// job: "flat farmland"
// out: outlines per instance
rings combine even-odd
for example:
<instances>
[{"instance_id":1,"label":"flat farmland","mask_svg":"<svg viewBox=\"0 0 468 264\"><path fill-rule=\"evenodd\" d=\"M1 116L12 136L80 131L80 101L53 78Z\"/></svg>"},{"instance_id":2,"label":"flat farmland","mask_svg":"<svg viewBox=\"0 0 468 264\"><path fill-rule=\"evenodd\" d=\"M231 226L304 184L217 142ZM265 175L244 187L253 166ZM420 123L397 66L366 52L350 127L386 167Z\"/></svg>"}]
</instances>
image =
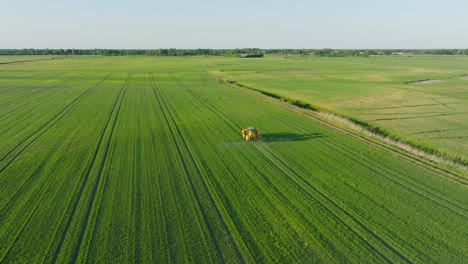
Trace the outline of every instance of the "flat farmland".
<instances>
[{"instance_id":1,"label":"flat farmland","mask_svg":"<svg viewBox=\"0 0 468 264\"><path fill-rule=\"evenodd\" d=\"M424 148L433 149L449 158L456 158L468 162L468 125L468 81L464 76L468 76L468 58L464 56L414 56L410 57L394 56L379 56L367 58L352 57L332 58L321 58L305 56L301 57L259 59L233 65L222 65L216 73L226 79L236 81L243 85L293 99L305 101L323 110L332 112L364 122L374 127L378 127L400 139Z\"/></svg>"},{"instance_id":2,"label":"flat farmland","mask_svg":"<svg viewBox=\"0 0 468 264\"><path fill-rule=\"evenodd\" d=\"M0 65L0 263L250 263L276 262L323 263L463 263L467 259L468 197L466 176L447 173L366 142L317 122L245 90L222 84L210 73L245 60L224 58L77 57ZM247 142L241 138L240 129L249 126L256 126L264 136L260 142Z\"/></svg>"}]
</instances>

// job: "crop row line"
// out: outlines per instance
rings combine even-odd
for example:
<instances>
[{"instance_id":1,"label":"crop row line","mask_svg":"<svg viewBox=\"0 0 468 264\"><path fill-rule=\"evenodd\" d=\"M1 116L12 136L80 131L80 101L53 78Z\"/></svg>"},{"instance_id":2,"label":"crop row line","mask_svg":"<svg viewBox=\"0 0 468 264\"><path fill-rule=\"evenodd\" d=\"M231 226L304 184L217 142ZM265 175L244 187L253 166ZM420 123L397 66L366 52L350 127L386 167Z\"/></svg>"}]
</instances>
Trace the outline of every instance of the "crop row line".
<instances>
[{"instance_id":1,"label":"crop row line","mask_svg":"<svg viewBox=\"0 0 468 264\"><path fill-rule=\"evenodd\" d=\"M340 222L347 227L367 244L383 257L386 261L391 262L383 253L378 250L340 217L321 201L295 180L290 175L287 171L279 166L278 163L283 165L288 170L299 178L307 187L312 189L334 207L338 209L354 222L358 224L361 228L387 247L394 253L406 261L409 262L403 255L369 229L348 212L340 206L329 197L312 185L302 176L290 166L283 161L275 154L260 144L252 144L254 149L261 155L264 156L265 160L272 164L297 187L314 200L321 205L323 209L332 215ZM227 122L226 119L232 123L231 127L235 128L240 126L221 111L208 102L202 96L198 95L197 97L204 102L214 112ZM264 151L268 152L273 157L276 162L267 156Z\"/></svg>"},{"instance_id":2,"label":"crop row line","mask_svg":"<svg viewBox=\"0 0 468 264\"><path fill-rule=\"evenodd\" d=\"M405 188L422 197L430 200L452 212L453 212L465 219L467 219L466 216L454 210L448 206L443 204L435 199L433 198L436 197L442 201L466 212L466 209L459 205L451 201L446 199L441 196L422 187L406 179L402 176L390 171L382 166L370 161L362 156L363 155L358 155L350 150L345 148L334 142L325 138L322 138L318 140L326 143L325 144L334 149L338 152L359 163L369 169L384 177L389 180ZM302 131L306 131L306 129L296 123L292 122L284 117L275 116L292 126ZM352 155L347 155L341 151L338 151L337 147L350 153ZM387 175L389 174L393 176L393 178ZM336 147L331 147L331 145L335 146ZM362 160L360 162L358 158ZM428 195L422 194L427 193Z\"/></svg>"},{"instance_id":3,"label":"crop row line","mask_svg":"<svg viewBox=\"0 0 468 264\"><path fill-rule=\"evenodd\" d=\"M92 170L97 162L97 157L103 143L106 132L110 128L110 133L105 148L103 157L98 169L96 180L94 183L90 200L88 204L83 226L82 227L71 262L76 263L86 228L88 224L89 216L95 199L97 188L100 182L104 165L106 161L111 141L115 128L121 105L131 78L132 74L130 73L124 83L108 117L102 131L91 161L90 165L85 173L83 182L79 191L78 196L73 205L72 210L59 243L55 252L52 263L56 263L73 220L77 212L78 206L83 197L83 194L89 180ZM110 125L112 121L114 123Z\"/></svg>"},{"instance_id":4,"label":"crop row line","mask_svg":"<svg viewBox=\"0 0 468 264\"><path fill-rule=\"evenodd\" d=\"M346 134L358 140L367 144L373 145L380 148L384 150L395 154L411 162L419 165L431 171L436 172L453 181L459 183L463 185L468 185L468 180L462 176L456 174L446 169L436 166L428 161L417 158L406 152L405 151L397 150L379 141L370 139L364 136L344 130L312 115L313 114L302 112L294 109L292 110L302 115L323 125Z\"/></svg>"},{"instance_id":5,"label":"crop row line","mask_svg":"<svg viewBox=\"0 0 468 264\"><path fill-rule=\"evenodd\" d=\"M170 111L165 103L162 98L162 96L155 82L154 75L150 72L150 78L154 93L158 101L161 112L168 126L171 137L176 147L178 154L180 160L183 166L186 175L189 181L192 191L193 192L200 210L204 219L205 224L208 229L211 238L216 249L217 255L221 262L225 263L221 250L219 246L212 227L209 221L206 213L201 202L199 195L195 188L193 181L190 176L190 173L185 162L184 163L183 157L180 146L176 139L174 130L169 119L169 117L174 124L176 130L179 128L175 126L175 121L172 116L168 117L170 115L165 113L169 113Z\"/></svg>"},{"instance_id":6,"label":"crop row line","mask_svg":"<svg viewBox=\"0 0 468 264\"><path fill-rule=\"evenodd\" d=\"M350 150L332 141L325 139L318 139L323 142L327 142L329 146L333 145L335 150L345 155L346 154L342 152L338 151L337 147L347 152L351 155L346 155L348 157L363 165L373 171L393 182L411 191L420 196L430 200L447 209L466 219L467 217L455 211L451 208L434 199L433 197L436 197L442 201L466 212L465 208L437 194L410 181L404 177L393 172L382 166L370 161L361 155L358 155ZM292 123L285 119L283 120L291 125L304 130L304 129L296 124ZM394 178L388 176L388 174L394 176ZM360 162L358 158L362 160ZM362 163L366 162L367 164ZM429 194L425 195L424 193Z\"/></svg>"},{"instance_id":7,"label":"crop row line","mask_svg":"<svg viewBox=\"0 0 468 264\"><path fill-rule=\"evenodd\" d=\"M445 208L450 211L455 213L465 219L467 219L466 216L458 212L436 200L432 196L436 197L442 201L451 205L466 212L465 208L451 201L446 199L441 196L426 189L414 183L395 173L390 171L382 166L379 165L366 159L361 155L357 155L350 150L346 149L335 142L329 140L322 137L319 141L328 142L328 146L331 147L331 145L335 146L335 150L339 152L336 148L340 148L350 153L352 155L345 155L345 153L341 152L344 155L356 161L362 165L384 177L393 182L411 191L420 196L430 200ZM274 117L280 119L284 122L287 123L291 126L296 128L302 131L307 131L306 129L296 123L292 122L286 118L279 116ZM384 173L390 174L398 179L390 177ZM362 160L363 161L368 163L370 165L363 164ZM362 161L357 161L359 157ZM426 193L430 195L424 195L423 193ZM376 171L381 169L382 172Z\"/></svg>"},{"instance_id":8,"label":"crop row line","mask_svg":"<svg viewBox=\"0 0 468 264\"><path fill-rule=\"evenodd\" d=\"M235 122L228 116L226 115L218 109L205 98L193 90L184 86L178 79L171 75L172 79L182 88L193 96L197 98L210 109L216 114L223 119L224 122L236 130L240 130L242 127Z\"/></svg>"},{"instance_id":9,"label":"crop row line","mask_svg":"<svg viewBox=\"0 0 468 264\"><path fill-rule=\"evenodd\" d=\"M10 98L11 99L0 103L0 108L2 108L21 98L22 97L27 96L32 93L36 93L35 89L25 89L18 92L17 91L16 97ZM54 78L61 75L66 74L63 72L61 73L55 74L51 76L45 75L40 78L35 79L35 84L43 82L45 82L51 78ZM6 93L14 90L18 90L23 87L27 88L31 88L28 86L21 86L13 85L12 88L5 90L0 90L0 93ZM2 85L5 85L4 78L1 78L2 81ZM14 81L18 81L15 78Z\"/></svg>"},{"instance_id":10,"label":"crop row line","mask_svg":"<svg viewBox=\"0 0 468 264\"><path fill-rule=\"evenodd\" d=\"M236 122L217 108L206 99L197 92L187 87L181 82L176 78L172 76L173 80L186 92L197 99L210 110L220 118L230 127L237 131L237 130L241 128ZM266 162L271 163L271 162L272 161L265 157L265 156L262 152L261 154L262 155ZM274 187L276 190L278 195L282 192L281 191L275 187ZM284 199L288 200L288 198L284 196Z\"/></svg>"},{"instance_id":11,"label":"crop row line","mask_svg":"<svg viewBox=\"0 0 468 264\"><path fill-rule=\"evenodd\" d=\"M18 190L22 189L32 177L35 174L31 174L27 177L26 177L18 187ZM5 204L0 210L0 212L5 208L12 202L17 195L16 192L15 194L11 196ZM22 151L22 152L26 150L27 146L28 147L34 142L29 142L29 143ZM16 157L9 163L13 163L14 161L18 157ZM0 170L0 173L7 168L5 167ZM41 133L41 135L44 134L45 132L44 130L44 133ZM22 153L20 153L16 156L18 156ZM37 138L34 139L34 140L35 141ZM6 156L8 154L7 152ZM9 165L11 164L6 164ZM48 129L50 129L49 127ZM39 167L41 167L40 165ZM107 79L107 76L106 77Z\"/></svg>"},{"instance_id":12,"label":"crop row line","mask_svg":"<svg viewBox=\"0 0 468 264\"><path fill-rule=\"evenodd\" d=\"M31 104L27 103L23 104L25 105L16 106L13 110L2 115L1 119L0 117L0 122L1 122L24 109L28 107L31 107ZM41 96L37 96L37 99L35 99L33 104L37 104L41 103L44 99L49 97L50 95L54 93L54 91L48 91L50 92L46 93ZM20 98L19 98L16 100L20 100Z\"/></svg>"},{"instance_id":13,"label":"crop row line","mask_svg":"<svg viewBox=\"0 0 468 264\"><path fill-rule=\"evenodd\" d=\"M129 86L133 73L130 73L127 78L123 86L119 95L118 101L114 104L113 109L109 118L114 114L112 125L103 156L102 160L99 166L97 177L92 190L90 202L89 202L85 216L84 226L81 228L81 232L78 241L74 256L72 260L73 263L76 263L77 258L81 248L83 239L88 226L90 214L93 207L97 192L99 186L101 181L104 168L105 164L107 160L110 147L111 143L115 130L123 100L125 96ZM106 128L102 135L103 139L105 131L110 123L106 122ZM93 159L93 163L97 159ZM118 104L117 108L114 107ZM100 149L99 145L97 149ZM102 141L98 144L100 145ZM93 166L89 167L92 168Z\"/></svg>"},{"instance_id":14,"label":"crop row line","mask_svg":"<svg viewBox=\"0 0 468 264\"><path fill-rule=\"evenodd\" d=\"M400 185L419 195L432 201L440 206L457 215L466 220L466 216L456 211L450 207L436 200L438 199L451 205L458 208L464 212L467 210L455 203L442 197L439 195L429 191L424 188L417 185L406 180L402 177L394 173L392 173L388 170L383 168L372 162L367 161L371 165L366 165L361 162L358 162L359 163L370 169L375 172ZM383 173L371 167L374 166L398 178L398 179L411 185L413 188L402 183L395 179ZM318 139L323 142L328 142L328 146L338 151L337 149L330 146L330 144L340 148L345 149L336 143L326 139ZM340 153L352 159L358 161L357 158L364 158L357 154L352 152L352 155L346 155L342 152ZM298 127L298 124L293 123L286 119L283 119L284 122L288 122L289 125L293 126ZM422 193L420 192L424 192L429 194L429 196ZM422 190L418 191L413 189L414 188Z\"/></svg>"},{"instance_id":15,"label":"crop row line","mask_svg":"<svg viewBox=\"0 0 468 264\"><path fill-rule=\"evenodd\" d=\"M4 259L9 255L13 247L17 242L21 234L27 225L32 219L36 212L44 196L48 193L50 188L52 185L53 181L51 179L50 181L44 189L41 195L35 199L35 204L31 211L25 212L27 214L26 221L24 221L22 225L19 227L14 239L8 246L8 248L4 255L0 257L0 263L3 263Z\"/></svg>"},{"instance_id":16,"label":"crop row line","mask_svg":"<svg viewBox=\"0 0 468 264\"><path fill-rule=\"evenodd\" d=\"M142 197L145 192L143 190L143 185L141 177L143 175L142 171L143 165L142 156L140 151L134 147L132 155L132 169L136 170L132 174L135 196L134 194L135 214L134 220L135 222L135 241L134 254L136 263L142 263L141 253L142 243L141 244L142 236L142 226L145 224L143 219L142 208ZM132 134L132 142L133 146L139 146L143 145L141 138L137 136L138 132L136 131L137 127L134 122Z\"/></svg>"},{"instance_id":17,"label":"crop row line","mask_svg":"<svg viewBox=\"0 0 468 264\"><path fill-rule=\"evenodd\" d=\"M363 235L344 220L343 217L338 215L338 213L331 209L331 207L336 208L342 215L351 220L351 223L355 223L364 233L368 233L370 236L383 245L400 258L409 263L411 261L397 250L364 224L353 215L331 198L308 181L298 172L290 166L274 153L260 143L255 146L261 154L264 151L270 154L276 162L271 162L276 167L300 189L304 191L306 194L317 202L340 222L351 230L355 235L359 237L367 244L382 256L386 261L391 262L385 254L381 252L373 245L363 237ZM277 164L280 164L293 174L306 186L318 194L325 201L321 201L310 192L306 190L303 186L294 179L284 170ZM326 206L326 204L330 204L332 206Z\"/></svg>"},{"instance_id":18,"label":"crop row line","mask_svg":"<svg viewBox=\"0 0 468 264\"><path fill-rule=\"evenodd\" d=\"M188 88L181 84L185 88L184 91L197 98L209 109L213 112L220 118L224 120L229 126L235 129L240 126L228 116L218 109L202 96L196 92L192 89ZM272 164L272 160L263 153L257 149L254 149L254 151L258 152L268 164ZM290 200L282 194L280 190L273 186L271 188L275 189L274 193L281 196L283 201ZM285 176L296 186L298 185L292 180L290 176L285 173L280 167L278 171L282 171ZM323 204L319 203L320 206L324 208ZM268 177L264 178L268 181ZM341 218L337 220L341 222ZM301 189L306 192L304 188ZM309 193L306 195L310 195ZM295 210L292 211L295 212Z\"/></svg>"},{"instance_id":19,"label":"crop row line","mask_svg":"<svg viewBox=\"0 0 468 264\"><path fill-rule=\"evenodd\" d=\"M396 151L380 143L363 139L362 137L359 137L354 134L350 134L346 131L342 130L327 123L311 115L303 114L321 124L352 136L357 136L354 138L360 139L361 141L365 140L366 143L370 143L377 146L381 147L385 150L394 152ZM441 197L441 196L429 191L422 187L410 182L403 177L392 173L392 175L405 182L424 192L428 193L437 197L438 198L463 210L466 211L466 209L448 200ZM266 113L271 116L282 120L286 123L303 131L308 131L298 124L290 121L286 118L274 115L271 113ZM447 209L453 211L452 209L431 198L417 192L420 196L421 195L426 198L428 198ZM398 152L398 154L402 155L412 160L416 159L406 154ZM322 142L326 141L333 145L338 146L336 143L326 139L321 139ZM388 172L389 171L383 168L383 167L368 161L373 166L379 167L381 169ZM456 178L455 179L450 176L449 177L458 182L464 178L459 178L459 176L455 174ZM258 106L252 104L251 106L261 110ZM425 164L425 162L420 160L416 160L419 162ZM409 187L401 183L398 183L407 188ZM410 188L414 193L416 191ZM361 156L359 155L352 155L355 156ZM274 103L278 103L275 100ZM464 184L464 181L460 182ZM462 216L465 218L467 216Z\"/></svg>"},{"instance_id":20,"label":"crop row line","mask_svg":"<svg viewBox=\"0 0 468 264\"><path fill-rule=\"evenodd\" d=\"M0 103L0 110L2 110L13 104L18 101L20 102L24 102L24 99L32 96L34 99L37 94L42 92L43 91L38 91L33 89L29 89L22 92L20 92L14 97L4 102Z\"/></svg>"},{"instance_id":21,"label":"crop row line","mask_svg":"<svg viewBox=\"0 0 468 264\"><path fill-rule=\"evenodd\" d=\"M370 161L366 160L370 165L365 164L359 161L358 158L364 159L360 154L354 153L333 141L326 139L318 139L329 147L336 150L336 151L349 158L370 169L379 175L383 176L388 179L401 186L408 189L417 195L421 196L433 202L466 220L466 216L459 212L458 212L451 208L454 207L466 212L466 209L455 203L442 197L441 196L430 191L407 180L403 177L396 174ZM397 178L395 179L378 170L373 168L373 166ZM340 152L336 147L340 148L350 153L350 155L346 155L346 153ZM298 124L290 122L288 124L292 126L298 127ZM410 186L408 186L399 181L407 182ZM441 202L445 202L453 207L448 206L442 203ZM287 118L282 120L285 122L288 122ZM424 193L428 193L428 195L424 195ZM440 202L436 199L442 200ZM416 190L420 188L420 191ZM410 187L413 186L413 188Z\"/></svg>"},{"instance_id":22,"label":"crop row line","mask_svg":"<svg viewBox=\"0 0 468 264\"><path fill-rule=\"evenodd\" d=\"M81 248L83 239L88 226L90 214L93 207L96 196L97 191L102 178L102 173L104 169L104 166L107 160L112 139L118 119L122 105L123 100L130 84L130 81L134 73L130 73L127 77L123 86L120 92L119 97L114 105L109 119L106 123L106 129L105 129L101 139L104 139L104 134L107 129L112 114L114 114L112 125L103 156L98 171L95 184L94 184L91 195L91 198L88 205L88 209L85 215L84 225L81 229L80 235L72 262L76 262L79 253ZM90 166L90 173L93 166L91 166ZM100 145L102 141L100 141L98 145ZM98 146L97 150L101 148ZM93 165L95 160L93 158ZM117 108L114 107L118 104Z\"/></svg>"},{"instance_id":23,"label":"crop row line","mask_svg":"<svg viewBox=\"0 0 468 264\"><path fill-rule=\"evenodd\" d=\"M315 116L314 111L301 111L300 107L296 107L282 103L280 100L273 100L276 99L281 99L280 96L267 93L263 91L258 91L255 89L247 87L249 89L244 89L244 91L248 91L252 94L254 94L258 97L264 98L269 97L271 102L300 114L325 126L347 134L361 141L378 147L398 155L429 170L439 173L449 179L464 185L468 185L468 180L462 176L429 162L430 160L427 155L431 155L422 150L421 151L427 153L423 155L415 154L414 155L410 153L411 151L405 149L398 145L399 140L395 145L390 143L391 146L382 142L378 135L371 131L369 132L378 138L372 139L370 138L355 132L351 132ZM233 85L224 81L221 77L217 76L220 84L238 88L247 88L237 84ZM449 164L465 166L457 161L449 158L446 159L434 153L435 156L446 160ZM404 146L414 149L417 153L420 149L418 146L414 147L410 144ZM438 104L430 104L434 106ZM458 103L450 103L453 104L460 104ZM398 150L394 148L398 148Z\"/></svg>"},{"instance_id":24,"label":"crop row line","mask_svg":"<svg viewBox=\"0 0 468 264\"><path fill-rule=\"evenodd\" d=\"M385 255L380 252L357 232L335 213L321 202L308 191L294 180L285 170L279 167L277 163L279 162L295 175L310 188L316 192L335 207L342 211L345 215L356 223L364 230L384 245L401 258L408 262L410 261L407 259L399 252L359 221L325 194L312 185L297 172L278 157L272 152L262 146L262 150L269 152L274 157L277 162L272 162L278 170L282 171L285 176L295 183L297 187L305 192L309 196L319 203L327 211L351 230L384 258L390 262L390 261ZM235 129L240 127L237 123L230 118L221 111L215 107L200 95L190 89L186 88L188 92L195 96L232 127ZM255 144L255 148L260 154L265 156L266 160L273 161L266 156L264 152L259 149L261 144ZM179 82L178 82L181 87L185 87ZM173 77L176 82L177 80Z\"/></svg>"},{"instance_id":25,"label":"crop row line","mask_svg":"<svg viewBox=\"0 0 468 264\"><path fill-rule=\"evenodd\" d=\"M0 170L0 174L14 162L18 156L19 156L33 143L61 120L78 105L81 101L92 93L96 87L97 87L107 79L111 74L110 73L95 85L91 87L76 98L56 114L48 121L41 126L35 131L30 135L25 138L18 143L3 156L0 160L0 162L4 161L10 154L14 155ZM18 149L20 150L16 154L11 154ZM31 140L27 142L30 138Z\"/></svg>"},{"instance_id":26,"label":"crop row line","mask_svg":"<svg viewBox=\"0 0 468 264\"><path fill-rule=\"evenodd\" d=\"M214 113L220 118L229 126L235 130L240 129L240 126L232 119L217 108L206 99L193 89L191 89L187 87L181 82L176 78L172 76L173 80L182 88L184 88L184 91L196 98L210 110ZM271 163L271 160L267 158L264 154L260 152L260 155L264 158L266 162ZM275 189L277 190L277 194L281 193L280 189ZM288 198L286 197L282 197L287 200Z\"/></svg>"},{"instance_id":27,"label":"crop row line","mask_svg":"<svg viewBox=\"0 0 468 264\"><path fill-rule=\"evenodd\" d=\"M329 147L349 158L369 169L387 179L420 196L433 202L455 214L463 218L464 219L468 219L468 217L457 211L445 205L433 198L436 197L442 201L454 207L466 212L467 210L461 206L455 203L444 198L437 194L423 188L411 182L381 166L378 165L361 156L357 155L348 149L344 148L343 147L328 140L322 138L322 142ZM387 175L393 175L395 178L391 177Z\"/></svg>"},{"instance_id":28,"label":"crop row line","mask_svg":"<svg viewBox=\"0 0 468 264\"><path fill-rule=\"evenodd\" d=\"M7 113L6 113L0 118L0 122L19 112L24 109L29 108L35 105L42 104L44 100L48 98L53 94L57 92L58 91L51 90L46 93L39 96L34 96L34 101L31 103L30 101L23 104L25 105L15 105L15 108L11 111ZM57 84L47 89L51 89L56 86L60 85L65 82L75 77L71 77L66 79L65 79L58 84ZM16 101L20 99L19 98L14 100Z\"/></svg>"},{"instance_id":29,"label":"crop row line","mask_svg":"<svg viewBox=\"0 0 468 264\"><path fill-rule=\"evenodd\" d=\"M285 170L278 166L278 162L287 168L291 172L295 175L304 183L310 188L319 194L335 207L342 211L346 215L360 226L364 230L375 238L396 254L402 258L409 262L402 254L397 251L374 233L370 230L353 216L322 192L312 185L306 180L296 171L283 161L275 154L260 144L255 144L254 149L259 153L265 157L267 161L272 161L272 159L267 157L264 152L259 149L260 148L265 151L269 153L277 162L271 162L277 169L281 171L283 175L289 179L300 189L310 197L320 204L323 208L336 218L340 222L346 226L354 233L364 241L384 258L390 262L386 256L380 252L357 232L340 217L333 212L330 208L326 206L303 187L294 180ZM214 107L210 104L218 113L218 115L223 116L234 124L232 127L234 128L240 126L222 112Z\"/></svg>"},{"instance_id":30,"label":"crop row line","mask_svg":"<svg viewBox=\"0 0 468 264\"><path fill-rule=\"evenodd\" d=\"M209 80L208 77L202 74L201 76L202 82L204 85L208 85L209 84Z\"/></svg>"},{"instance_id":31,"label":"crop row line","mask_svg":"<svg viewBox=\"0 0 468 264\"><path fill-rule=\"evenodd\" d=\"M29 97L30 95L34 95L39 92L34 89L27 89L27 90L15 97L10 99L9 101L4 102L0 104L0 109L4 108L16 102L17 101L25 101L22 99ZM71 77L64 79L59 83L53 85L46 88L44 88L39 91L40 92L45 89L51 89L59 85L64 82L69 80L75 77L76 76L71 76ZM59 74L54 75L43 79L42 81L47 81L52 78L55 78L56 76L63 75L63 73L59 73ZM15 87L9 90L17 89L19 88Z\"/></svg>"},{"instance_id":32,"label":"crop row line","mask_svg":"<svg viewBox=\"0 0 468 264\"><path fill-rule=\"evenodd\" d=\"M184 139L183 134L177 124L177 123L161 93L155 83L153 74L151 74L151 77L155 94L158 98L164 117L169 126L174 141L177 147L178 152L183 164L192 189L194 193L201 211L216 247L221 261L224 262L221 251L218 244L215 236L204 209L199 196L197 192L194 184L190 176L188 169L183 161L183 157L181 151L181 146L176 142L175 134L170 125L168 117L172 120L175 130L179 136L182 140L182 144L187 152L190 159L196 170L205 192L209 199L223 227L228 235L229 240L235 251L238 258L241 263L246 263L237 245L232 237L232 235L209 189L201 171L188 145ZM165 107L166 111L162 107L163 106Z\"/></svg>"}]
</instances>

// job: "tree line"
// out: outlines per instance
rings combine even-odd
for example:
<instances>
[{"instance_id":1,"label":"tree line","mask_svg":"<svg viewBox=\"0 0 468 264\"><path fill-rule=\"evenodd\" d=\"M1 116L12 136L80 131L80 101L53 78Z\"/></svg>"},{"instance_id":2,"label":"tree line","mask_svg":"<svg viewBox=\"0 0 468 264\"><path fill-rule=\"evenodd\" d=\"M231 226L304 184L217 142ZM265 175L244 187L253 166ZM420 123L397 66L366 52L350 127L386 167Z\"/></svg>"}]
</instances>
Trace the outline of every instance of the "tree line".
<instances>
[{"instance_id":1,"label":"tree line","mask_svg":"<svg viewBox=\"0 0 468 264\"><path fill-rule=\"evenodd\" d=\"M263 56L264 52L260 49L253 48L239 49L176 49L173 48L169 49L0 49L0 55L90 55L113 56L135 56L139 55L154 56L240 56L246 57L251 56L258 57Z\"/></svg>"},{"instance_id":2,"label":"tree line","mask_svg":"<svg viewBox=\"0 0 468 264\"><path fill-rule=\"evenodd\" d=\"M266 54L271 55L280 55L284 56L293 55L313 55L323 57L370 56L379 55L468 55L468 49L270 49L245 48L241 49L0 49L0 55L89 55L112 56L226 56L250 58L262 57Z\"/></svg>"}]
</instances>

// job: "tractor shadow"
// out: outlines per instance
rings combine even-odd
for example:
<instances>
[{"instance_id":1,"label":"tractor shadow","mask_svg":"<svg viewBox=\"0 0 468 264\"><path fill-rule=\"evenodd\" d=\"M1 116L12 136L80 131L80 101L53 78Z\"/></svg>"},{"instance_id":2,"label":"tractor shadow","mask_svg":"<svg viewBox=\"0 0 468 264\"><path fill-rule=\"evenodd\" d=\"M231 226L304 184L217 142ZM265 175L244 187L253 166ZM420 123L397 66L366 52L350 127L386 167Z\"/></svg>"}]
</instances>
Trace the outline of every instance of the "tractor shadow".
<instances>
[{"instance_id":1,"label":"tractor shadow","mask_svg":"<svg viewBox=\"0 0 468 264\"><path fill-rule=\"evenodd\" d=\"M318 138L327 137L321 133L300 134L285 132L279 132L277 133L270 133L262 134L261 136L261 140L265 142L271 142L292 141L303 141L310 140L316 138Z\"/></svg>"}]
</instances>

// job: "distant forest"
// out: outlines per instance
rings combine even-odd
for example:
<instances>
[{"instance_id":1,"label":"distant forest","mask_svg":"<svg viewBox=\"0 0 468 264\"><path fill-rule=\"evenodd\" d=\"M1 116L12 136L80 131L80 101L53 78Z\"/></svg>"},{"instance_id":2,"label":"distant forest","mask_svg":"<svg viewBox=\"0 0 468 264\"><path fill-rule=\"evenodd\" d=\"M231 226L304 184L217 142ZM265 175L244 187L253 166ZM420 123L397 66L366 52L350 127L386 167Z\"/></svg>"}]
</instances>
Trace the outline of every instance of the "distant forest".
<instances>
[{"instance_id":1,"label":"distant forest","mask_svg":"<svg viewBox=\"0 0 468 264\"><path fill-rule=\"evenodd\" d=\"M245 48L243 49L0 49L0 55L89 55L112 56L133 56L137 55L150 56L226 56L252 58L253 57L262 57L265 55L280 55L284 56L293 55L312 55L324 57L366 56L381 55L468 55L468 49L267 49Z\"/></svg>"}]
</instances>

